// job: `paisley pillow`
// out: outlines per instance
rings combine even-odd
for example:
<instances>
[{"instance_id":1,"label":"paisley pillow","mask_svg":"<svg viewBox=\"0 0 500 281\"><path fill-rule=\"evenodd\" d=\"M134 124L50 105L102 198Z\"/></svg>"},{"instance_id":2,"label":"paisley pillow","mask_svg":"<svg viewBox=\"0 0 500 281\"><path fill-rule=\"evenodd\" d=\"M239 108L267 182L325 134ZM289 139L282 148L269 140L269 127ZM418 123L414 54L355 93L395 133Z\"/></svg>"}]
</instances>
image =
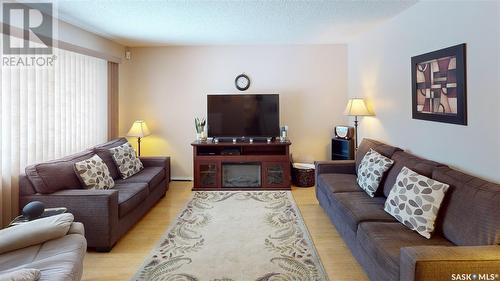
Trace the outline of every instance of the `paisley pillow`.
<instances>
[{"instance_id":1,"label":"paisley pillow","mask_svg":"<svg viewBox=\"0 0 500 281\"><path fill-rule=\"evenodd\" d=\"M104 161L97 154L87 159L75 163L74 167L76 174L80 180L87 188L100 189L110 189L115 186L115 182L109 173L108 167Z\"/></svg>"},{"instance_id":2,"label":"paisley pillow","mask_svg":"<svg viewBox=\"0 0 500 281\"><path fill-rule=\"evenodd\" d=\"M124 179L128 178L142 170L144 168L142 163L138 157L136 156L135 151L131 145L127 142L119 146L109 149L113 159L117 166L122 178Z\"/></svg>"},{"instance_id":3,"label":"paisley pillow","mask_svg":"<svg viewBox=\"0 0 500 281\"><path fill-rule=\"evenodd\" d=\"M114 181L110 174L109 170L107 166L104 162L98 155L95 155L90 158L74 163L74 169L77 175L80 180L87 188L96 189L110 189L114 187Z\"/></svg>"},{"instance_id":4,"label":"paisley pillow","mask_svg":"<svg viewBox=\"0 0 500 281\"><path fill-rule=\"evenodd\" d=\"M412 230L429 239L434 229L436 217L449 185L428 178L424 176L420 175L404 166L397 177L396 182L387 198L384 206L384 210L406 226Z\"/></svg>"},{"instance_id":5,"label":"paisley pillow","mask_svg":"<svg viewBox=\"0 0 500 281\"><path fill-rule=\"evenodd\" d=\"M0 276L0 280L17 281L35 281L39 280L41 276L41 272L39 269L29 268L21 268L23 269L18 269L14 271L11 271L7 273L1 273Z\"/></svg>"},{"instance_id":6,"label":"paisley pillow","mask_svg":"<svg viewBox=\"0 0 500 281\"><path fill-rule=\"evenodd\" d=\"M379 187L380 183L385 172L393 165L394 161L380 154L371 148L365 155L362 160L358 168L358 175L357 180L358 184L369 196L374 197L376 192Z\"/></svg>"}]
</instances>

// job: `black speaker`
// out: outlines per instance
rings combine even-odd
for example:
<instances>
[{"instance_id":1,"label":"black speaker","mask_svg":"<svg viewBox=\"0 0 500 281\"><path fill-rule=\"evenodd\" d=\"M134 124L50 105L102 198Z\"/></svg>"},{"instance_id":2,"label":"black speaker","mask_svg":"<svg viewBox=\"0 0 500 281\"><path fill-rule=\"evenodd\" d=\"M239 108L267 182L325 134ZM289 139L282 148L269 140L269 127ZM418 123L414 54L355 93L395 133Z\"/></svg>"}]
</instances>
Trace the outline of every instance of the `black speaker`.
<instances>
[{"instance_id":1,"label":"black speaker","mask_svg":"<svg viewBox=\"0 0 500 281\"><path fill-rule=\"evenodd\" d=\"M41 216L45 210L45 206L42 202L38 201L33 201L25 205L22 211L22 215L31 220L35 219Z\"/></svg>"}]
</instances>

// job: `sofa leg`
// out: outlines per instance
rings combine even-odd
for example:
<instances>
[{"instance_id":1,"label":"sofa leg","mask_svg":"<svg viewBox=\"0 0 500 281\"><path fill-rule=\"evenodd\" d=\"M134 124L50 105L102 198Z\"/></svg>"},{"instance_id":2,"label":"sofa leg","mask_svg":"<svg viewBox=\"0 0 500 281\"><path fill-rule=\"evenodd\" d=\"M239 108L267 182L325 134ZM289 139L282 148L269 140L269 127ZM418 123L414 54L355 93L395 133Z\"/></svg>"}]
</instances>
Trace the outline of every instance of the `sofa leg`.
<instances>
[{"instance_id":1,"label":"sofa leg","mask_svg":"<svg viewBox=\"0 0 500 281\"><path fill-rule=\"evenodd\" d=\"M106 253L111 251L112 249L112 247L96 247L95 250L97 252Z\"/></svg>"}]
</instances>

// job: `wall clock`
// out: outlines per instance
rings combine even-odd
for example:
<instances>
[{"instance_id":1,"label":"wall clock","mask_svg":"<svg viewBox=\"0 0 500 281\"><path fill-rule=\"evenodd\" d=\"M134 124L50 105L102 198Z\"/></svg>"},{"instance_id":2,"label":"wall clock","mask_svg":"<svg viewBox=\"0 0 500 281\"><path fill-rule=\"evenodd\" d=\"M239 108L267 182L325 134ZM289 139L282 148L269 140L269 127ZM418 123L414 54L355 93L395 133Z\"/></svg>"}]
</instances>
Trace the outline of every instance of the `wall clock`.
<instances>
[{"instance_id":1,"label":"wall clock","mask_svg":"<svg viewBox=\"0 0 500 281\"><path fill-rule=\"evenodd\" d=\"M236 88L240 91L244 91L248 89L250 86L250 81L249 77L245 74L239 74L235 79L235 84Z\"/></svg>"}]
</instances>

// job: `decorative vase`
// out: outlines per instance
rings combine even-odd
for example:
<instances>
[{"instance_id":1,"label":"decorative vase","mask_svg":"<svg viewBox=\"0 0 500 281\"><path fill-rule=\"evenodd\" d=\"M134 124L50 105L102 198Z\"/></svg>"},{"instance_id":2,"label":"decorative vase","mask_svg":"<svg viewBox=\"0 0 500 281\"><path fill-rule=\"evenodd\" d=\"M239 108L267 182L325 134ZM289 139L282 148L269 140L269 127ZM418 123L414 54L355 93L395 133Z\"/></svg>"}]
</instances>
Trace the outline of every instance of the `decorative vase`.
<instances>
[{"instance_id":1,"label":"decorative vase","mask_svg":"<svg viewBox=\"0 0 500 281\"><path fill-rule=\"evenodd\" d=\"M202 139L202 133L196 133L196 139L197 141L201 141Z\"/></svg>"},{"instance_id":2,"label":"decorative vase","mask_svg":"<svg viewBox=\"0 0 500 281\"><path fill-rule=\"evenodd\" d=\"M203 130L200 134L200 140L202 141L206 141L207 139L207 133L204 131Z\"/></svg>"}]
</instances>

